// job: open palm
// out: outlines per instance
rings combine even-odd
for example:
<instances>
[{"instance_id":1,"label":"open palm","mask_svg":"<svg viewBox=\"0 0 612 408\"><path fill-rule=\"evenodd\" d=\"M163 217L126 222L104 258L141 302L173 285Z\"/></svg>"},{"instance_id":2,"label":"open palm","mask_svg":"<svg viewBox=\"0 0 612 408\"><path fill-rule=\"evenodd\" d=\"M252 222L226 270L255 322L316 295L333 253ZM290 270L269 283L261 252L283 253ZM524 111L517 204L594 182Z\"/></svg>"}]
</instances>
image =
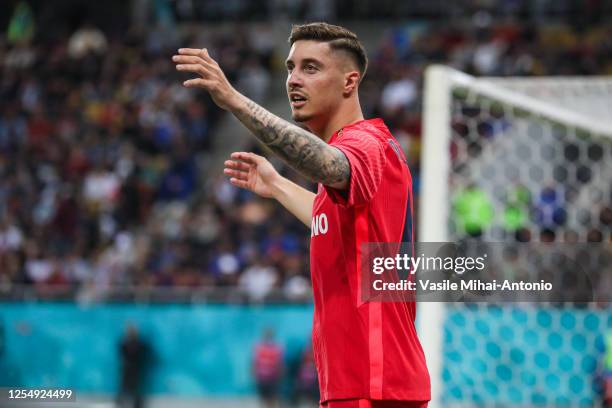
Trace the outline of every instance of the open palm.
<instances>
[{"instance_id":1,"label":"open palm","mask_svg":"<svg viewBox=\"0 0 612 408\"><path fill-rule=\"evenodd\" d=\"M236 152L231 154L231 159L225 161L225 165L224 174L230 177L230 182L235 186L247 189L263 197L270 198L273 196L273 191L274 183L281 177L278 173L267 159L254 153L244 152Z\"/></svg>"}]
</instances>

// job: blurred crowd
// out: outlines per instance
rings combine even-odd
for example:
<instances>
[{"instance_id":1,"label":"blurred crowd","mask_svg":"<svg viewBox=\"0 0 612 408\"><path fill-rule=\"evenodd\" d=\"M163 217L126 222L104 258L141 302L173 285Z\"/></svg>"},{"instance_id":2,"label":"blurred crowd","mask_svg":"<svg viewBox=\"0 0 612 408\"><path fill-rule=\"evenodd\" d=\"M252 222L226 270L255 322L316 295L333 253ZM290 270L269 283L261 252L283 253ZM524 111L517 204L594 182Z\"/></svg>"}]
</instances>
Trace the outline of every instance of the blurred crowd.
<instances>
[{"instance_id":1,"label":"blurred crowd","mask_svg":"<svg viewBox=\"0 0 612 408\"><path fill-rule=\"evenodd\" d=\"M18 4L0 47L2 66L0 117L0 283L9 284L21 283L45 286L79 287L84 296L98 294L115 285L160 286L241 285L256 297L281 281L277 271L282 270L288 290L303 295L308 285L304 259L303 231L293 233L295 223L276 208L252 202L252 198L228 185L219 175L207 173L207 164L213 153L212 136L222 113L206 94L186 91L169 58L179 45L208 44L232 83L253 99L261 102L267 92L273 53L262 31L257 38L237 28L230 33L215 32L210 35L188 32L179 37L175 28L126 32L126 36L109 38L102 30L87 22L65 37L47 39L43 30L35 28L33 12L24 2Z\"/></svg>"},{"instance_id":2,"label":"blurred crowd","mask_svg":"<svg viewBox=\"0 0 612 408\"><path fill-rule=\"evenodd\" d=\"M289 299L301 300L309 297L307 229L279 206L232 187L221 175L208 170L209 160L215 153L216 128L223 115L206 94L184 90L169 58L178 46L207 44L232 83L257 102L266 103L278 56L283 59L286 50L276 50L270 30L263 26L253 31L237 25L230 31L208 31L179 27L171 16L177 9L158 10L155 25L144 17L134 19L133 26L112 35L85 19L70 33L49 37L26 2L17 2L0 40L0 285L30 284L42 290L50 286L75 289L85 298L103 294L113 286L160 287L238 286L254 300L261 300L274 291L281 291ZM444 63L476 75L591 75L612 73L612 27L601 23L584 28L558 21L549 24L520 22L509 17L497 18L486 12L475 12L471 18L452 24L431 22L396 26L385 33L377 49L370 49L371 64L360 93L366 117L383 117L408 154L418 194L420 165L422 82L424 68L430 63Z\"/></svg>"}]
</instances>

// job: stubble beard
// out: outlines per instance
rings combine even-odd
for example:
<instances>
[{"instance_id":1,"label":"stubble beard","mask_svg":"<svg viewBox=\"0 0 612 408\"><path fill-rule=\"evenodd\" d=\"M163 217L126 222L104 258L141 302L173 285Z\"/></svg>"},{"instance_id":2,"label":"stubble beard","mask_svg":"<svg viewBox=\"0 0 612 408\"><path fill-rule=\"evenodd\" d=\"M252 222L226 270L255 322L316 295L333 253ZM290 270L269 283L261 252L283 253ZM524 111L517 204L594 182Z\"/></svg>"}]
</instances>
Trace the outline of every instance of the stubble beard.
<instances>
[{"instance_id":1,"label":"stubble beard","mask_svg":"<svg viewBox=\"0 0 612 408\"><path fill-rule=\"evenodd\" d=\"M305 124L305 122L307 122L312 119L313 115L309 114L306 114L299 112L292 111L292 119L296 122L303 124Z\"/></svg>"}]
</instances>

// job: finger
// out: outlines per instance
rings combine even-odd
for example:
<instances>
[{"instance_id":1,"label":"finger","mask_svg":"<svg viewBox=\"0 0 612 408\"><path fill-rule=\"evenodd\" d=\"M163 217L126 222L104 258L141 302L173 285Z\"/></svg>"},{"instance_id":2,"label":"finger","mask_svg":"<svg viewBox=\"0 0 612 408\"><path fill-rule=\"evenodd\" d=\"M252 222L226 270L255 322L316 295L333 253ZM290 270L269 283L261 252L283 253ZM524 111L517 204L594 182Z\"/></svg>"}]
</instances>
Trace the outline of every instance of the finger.
<instances>
[{"instance_id":1,"label":"finger","mask_svg":"<svg viewBox=\"0 0 612 408\"><path fill-rule=\"evenodd\" d=\"M236 170L225 168L223 173L227 176L241 180L246 181L248 180L248 174L249 173Z\"/></svg>"},{"instance_id":2,"label":"finger","mask_svg":"<svg viewBox=\"0 0 612 408\"><path fill-rule=\"evenodd\" d=\"M203 59L209 63L213 64L217 62L216 61L210 57L210 56L207 49L206 48L202 48L204 49L201 49L199 56Z\"/></svg>"},{"instance_id":3,"label":"finger","mask_svg":"<svg viewBox=\"0 0 612 408\"><path fill-rule=\"evenodd\" d=\"M212 86L212 82L211 81L207 81L201 78L195 78L193 79L187 80L183 82L183 85L187 87L202 87L206 89L208 89Z\"/></svg>"},{"instance_id":4,"label":"finger","mask_svg":"<svg viewBox=\"0 0 612 408\"><path fill-rule=\"evenodd\" d=\"M231 165L227 165L227 163L224 169L225 170L240 173L247 177L250 171L250 166L245 164L244 163L244 167L240 168L235 165L237 164Z\"/></svg>"},{"instance_id":5,"label":"finger","mask_svg":"<svg viewBox=\"0 0 612 408\"><path fill-rule=\"evenodd\" d=\"M212 69L216 66L211 63L206 61L202 58L198 56L179 55L175 55L172 57L172 61L178 64L198 64L202 65L206 68Z\"/></svg>"},{"instance_id":6,"label":"finger","mask_svg":"<svg viewBox=\"0 0 612 408\"><path fill-rule=\"evenodd\" d=\"M261 163L262 159L264 159L263 157L250 152L236 152L231 154L231 158L240 160L248 163L257 164Z\"/></svg>"},{"instance_id":7,"label":"finger","mask_svg":"<svg viewBox=\"0 0 612 408\"><path fill-rule=\"evenodd\" d=\"M243 162L230 160L226 160L224 163L226 167L228 167L237 170L245 171L249 171L251 166Z\"/></svg>"},{"instance_id":8,"label":"finger","mask_svg":"<svg viewBox=\"0 0 612 408\"><path fill-rule=\"evenodd\" d=\"M210 63L214 63L215 62L210 56L207 49L205 48L201 49L185 48L181 48L178 50L179 54L183 55L196 56L201 58Z\"/></svg>"},{"instance_id":9,"label":"finger","mask_svg":"<svg viewBox=\"0 0 612 408\"><path fill-rule=\"evenodd\" d=\"M202 50L203 49L197 48L180 48L179 50L178 48L178 53L182 55L186 55L199 56L199 55Z\"/></svg>"},{"instance_id":10,"label":"finger","mask_svg":"<svg viewBox=\"0 0 612 408\"><path fill-rule=\"evenodd\" d=\"M245 181L240 180L235 178L230 178L230 183L235 186L246 189L249 189L248 183Z\"/></svg>"},{"instance_id":11,"label":"finger","mask_svg":"<svg viewBox=\"0 0 612 408\"><path fill-rule=\"evenodd\" d=\"M233 159L239 160L244 162L253 164L254 163L252 159L247 152L235 152L230 155L230 157Z\"/></svg>"},{"instance_id":12,"label":"finger","mask_svg":"<svg viewBox=\"0 0 612 408\"><path fill-rule=\"evenodd\" d=\"M180 64L175 66L178 71L189 72L191 72L199 74L203 76L207 75L208 71L202 64Z\"/></svg>"},{"instance_id":13,"label":"finger","mask_svg":"<svg viewBox=\"0 0 612 408\"><path fill-rule=\"evenodd\" d=\"M205 61L201 58L197 56L185 55L173 55L172 60L173 62L180 63L204 63Z\"/></svg>"}]
</instances>

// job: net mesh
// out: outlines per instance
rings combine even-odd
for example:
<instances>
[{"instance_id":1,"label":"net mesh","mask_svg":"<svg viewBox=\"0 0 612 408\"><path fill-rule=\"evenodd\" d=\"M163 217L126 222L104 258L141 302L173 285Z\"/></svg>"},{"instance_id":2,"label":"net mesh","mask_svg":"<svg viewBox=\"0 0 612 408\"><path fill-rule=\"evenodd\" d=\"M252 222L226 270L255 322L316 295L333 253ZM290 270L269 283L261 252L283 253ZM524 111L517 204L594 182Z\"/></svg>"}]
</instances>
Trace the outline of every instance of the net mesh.
<instances>
[{"instance_id":1,"label":"net mesh","mask_svg":"<svg viewBox=\"0 0 612 408\"><path fill-rule=\"evenodd\" d=\"M451 169L448 181L451 207L448 229L449 240L478 239L489 241L511 241L578 242L609 241L612 218L612 139L587 129L577 129L530 112L529 107L512 105L482 95L462 84L451 90ZM598 368L604 351L603 337L612 325L612 313L608 304L566 304L447 304L444 323L442 372L443 406L593 406L598 400ZM612 123L612 79L518 79L484 80L491 86L509 89L556 106L596 118L601 123ZM611 270L603 275L612 276Z\"/></svg>"},{"instance_id":2,"label":"net mesh","mask_svg":"<svg viewBox=\"0 0 612 408\"><path fill-rule=\"evenodd\" d=\"M443 406L465 405L472 406L518 406L593 407L598 399L597 367L603 348L601 334L611 322L609 312L592 308L585 309L544 307L509 306L457 305L448 308L444 332L444 364L442 372L444 387Z\"/></svg>"},{"instance_id":3,"label":"net mesh","mask_svg":"<svg viewBox=\"0 0 612 408\"><path fill-rule=\"evenodd\" d=\"M451 238L460 238L465 235L478 236L493 240L511 237L517 233L531 234L517 239L525 239L545 234L545 239L556 241L587 240L595 240L596 233L609 233L610 204L612 200L612 139L581 129L571 128L531 114L526 110L482 97L464 88L453 91L452 118L450 194L453 201L453 221L451 225ZM607 104L612 104L612 93Z\"/></svg>"}]
</instances>

